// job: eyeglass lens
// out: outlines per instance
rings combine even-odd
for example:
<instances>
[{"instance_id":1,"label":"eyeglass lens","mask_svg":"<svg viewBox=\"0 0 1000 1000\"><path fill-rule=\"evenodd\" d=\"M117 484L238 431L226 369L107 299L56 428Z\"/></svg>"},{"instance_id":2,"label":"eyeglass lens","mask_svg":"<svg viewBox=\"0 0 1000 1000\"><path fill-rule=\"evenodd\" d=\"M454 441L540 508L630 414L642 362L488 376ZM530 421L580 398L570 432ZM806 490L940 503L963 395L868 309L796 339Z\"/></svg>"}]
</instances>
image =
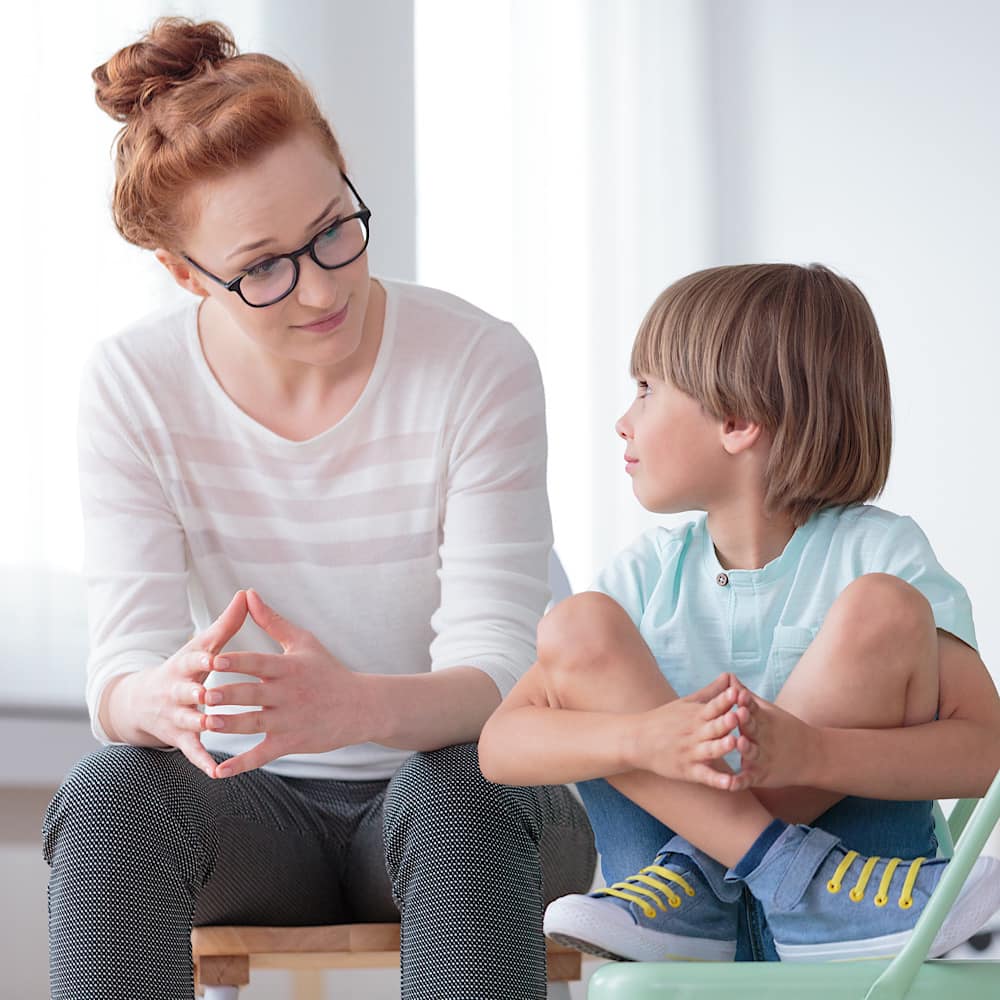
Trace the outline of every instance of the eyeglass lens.
<instances>
[{"instance_id":1,"label":"eyeglass lens","mask_svg":"<svg viewBox=\"0 0 1000 1000\"><path fill-rule=\"evenodd\" d=\"M296 283L296 266L292 259L284 256L267 260L249 269L240 282L240 289L245 299L252 305L266 305L286 295ZM316 236L312 244L315 257L323 267L331 269L346 265L363 253L367 236L365 224L362 219L355 218L336 223Z\"/></svg>"}]
</instances>

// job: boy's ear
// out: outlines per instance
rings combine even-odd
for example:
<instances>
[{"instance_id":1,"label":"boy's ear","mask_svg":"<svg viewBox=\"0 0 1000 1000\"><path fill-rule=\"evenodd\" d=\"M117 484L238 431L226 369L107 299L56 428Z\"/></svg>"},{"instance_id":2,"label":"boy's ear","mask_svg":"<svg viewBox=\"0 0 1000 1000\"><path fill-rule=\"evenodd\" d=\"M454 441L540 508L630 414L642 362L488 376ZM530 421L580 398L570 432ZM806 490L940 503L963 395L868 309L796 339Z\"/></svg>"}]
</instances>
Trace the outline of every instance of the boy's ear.
<instances>
[{"instance_id":1,"label":"boy's ear","mask_svg":"<svg viewBox=\"0 0 1000 1000\"><path fill-rule=\"evenodd\" d=\"M168 271L179 286L199 297L205 298L208 293L198 273L185 259L170 251L158 247L154 252L154 256Z\"/></svg>"},{"instance_id":2,"label":"boy's ear","mask_svg":"<svg viewBox=\"0 0 1000 1000\"><path fill-rule=\"evenodd\" d=\"M727 453L734 456L750 450L760 438L763 430L759 423L743 418L728 415L720 424L720 436L722 445Z\"/></svg>"}]
</instances>

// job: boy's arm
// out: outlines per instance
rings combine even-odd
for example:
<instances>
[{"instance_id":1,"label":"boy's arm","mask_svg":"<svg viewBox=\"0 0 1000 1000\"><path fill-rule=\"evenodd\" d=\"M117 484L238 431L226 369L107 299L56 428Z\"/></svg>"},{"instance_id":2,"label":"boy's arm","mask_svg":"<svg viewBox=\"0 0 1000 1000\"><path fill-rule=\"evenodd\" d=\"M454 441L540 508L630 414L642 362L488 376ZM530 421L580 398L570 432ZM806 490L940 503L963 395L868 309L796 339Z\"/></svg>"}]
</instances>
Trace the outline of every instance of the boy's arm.
<instances>
[{"instance_id":1,"label":"boy's arm","mask_svg":"<svg viewBox=\"0 0 1000 1000\"><path fill-rule=\"evenodd\" d=\"M479 743L480 768L487 780L514 785L558 784L609 777L636 769L640 762L655 757L663 766L657 769L663 775L723 788L728 786L729 774L715 769L711 764L735 748L735 736L729 735L734 726L747 720L749 696L743 693L730 674L724 674L698 692L660 706L655 713L616 713L558 708L551 705L541 668L536 663L519 681L484 726Z\"/></svg>"},{"instance_id":2,"label":"boy's arm","mask_svg":"<svg viewBox=\"0 0 1000 1000\"><path fill-rule=\"evenodd\" d=\"M755 698L755 710L748 722L739 747L745 758L742 773L734 778L732 788L802 786L864 797L894 800L975 797L982 796L1000 767L1000 699L987 669L976 651L950 634L939 630L939 719L925 724L891 729L837 729L810 726L773 705Z\"/></svg>"}]
</instances>

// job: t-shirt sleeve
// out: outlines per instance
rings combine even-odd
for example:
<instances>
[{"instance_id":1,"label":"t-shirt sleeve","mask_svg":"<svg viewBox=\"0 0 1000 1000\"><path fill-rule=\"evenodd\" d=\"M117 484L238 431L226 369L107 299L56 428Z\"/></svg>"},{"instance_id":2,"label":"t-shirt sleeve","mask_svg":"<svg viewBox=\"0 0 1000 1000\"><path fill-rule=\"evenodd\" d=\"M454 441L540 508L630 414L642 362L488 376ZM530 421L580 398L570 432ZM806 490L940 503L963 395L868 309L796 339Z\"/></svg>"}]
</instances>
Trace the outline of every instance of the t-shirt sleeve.
<instances>
[{"instance_id":1,"label":"t-shirt sleeve","mask_svg":"<svg viewBox=\"0 0 1000 1000\"><path fill-rule=\"evenodd\" d=\"M884 572L901 578L921 592L931 606L937 628L950 633L978 650L970 600L963 586L940 565L926 536L917 524L909 517L899 517L893 521L874 554L871 572Z\"/></svg>"},{"instance_id":2,"label":"t-shirt sleeve","mask_svg":"<svg viewBox=\"0 0 1000 1000\"><path fill-rule=\"evenodd\" d=\"M661 579L663 570L661 554L656 543L657 529L653 529L640 536L612 559L610 563L598 574L590 589L607 595L621 605L638 629L653 591Z\"/></svg>"},{"instance_id":3,"label":"t-shirt sleeve","mask_svg":"<svg viewBox=\"0 0 1000 1000\"><path fill-rule=\"evenodd\" d=\"M104 688L113 677L162 663L190 638L193 629L186 587L188 569L183 531L169 503L142 440L142 431L126 404L110 366L99 349L86 369L81 388L78 433L80 490L84 527L84 575L86 579L90 647L86 693L94 734L102 743L110 740L100 726L97 712Z\"/></svg>"},{"instance_id":4,"label":"t-shirt sleeve","mask_svg":"<svg viewBox=\"0 0 1000 1000\"><path fill-rule=\"evenodd\" d=\"M537 625L549 599L548 560L552 542L551 521L546 489L546 439L544 397L538 363L529 345L512 326L497 323L479 334L456 369L456 391L449 417L449 444L444 475L444 513L439 575L441 584L440 606L430 621L435 634L430 647L433 670L460 665L473 666L489 674L504 697L534 661Z\"/></svg>"}]
</instances>

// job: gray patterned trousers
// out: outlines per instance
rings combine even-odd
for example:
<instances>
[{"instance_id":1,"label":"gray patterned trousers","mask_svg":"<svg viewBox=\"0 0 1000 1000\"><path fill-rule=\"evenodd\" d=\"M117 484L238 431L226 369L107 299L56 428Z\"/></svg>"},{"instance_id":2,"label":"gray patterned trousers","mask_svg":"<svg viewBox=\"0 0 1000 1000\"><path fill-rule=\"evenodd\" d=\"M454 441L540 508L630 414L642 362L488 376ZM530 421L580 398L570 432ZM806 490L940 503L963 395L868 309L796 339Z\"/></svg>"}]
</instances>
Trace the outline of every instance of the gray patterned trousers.
<instances>
[{"instance_id":1,"label":"gray patterned trousers","mask_svg":"<svg viewBox=\"0 0 1000 1000\"><path fill-rule=\"evenodd\" d=\"M595 860L592 835L582 806L562 787L515 788L489 783L480 774L475 744L412 755L390 781L347 782L283 777L259 770L221 781L210 780L180 754L120 745L105 747L83 759L69 775L47 810L42 849L51 869L49 896L52 997L61 1000L189 1000L193 997L190 933L192 925L225 924L301 925L402 920L402 997L412 1000L543 1000L546 990L541 914L547 900L589 888Z\"/></svg>"}]
</instances>

